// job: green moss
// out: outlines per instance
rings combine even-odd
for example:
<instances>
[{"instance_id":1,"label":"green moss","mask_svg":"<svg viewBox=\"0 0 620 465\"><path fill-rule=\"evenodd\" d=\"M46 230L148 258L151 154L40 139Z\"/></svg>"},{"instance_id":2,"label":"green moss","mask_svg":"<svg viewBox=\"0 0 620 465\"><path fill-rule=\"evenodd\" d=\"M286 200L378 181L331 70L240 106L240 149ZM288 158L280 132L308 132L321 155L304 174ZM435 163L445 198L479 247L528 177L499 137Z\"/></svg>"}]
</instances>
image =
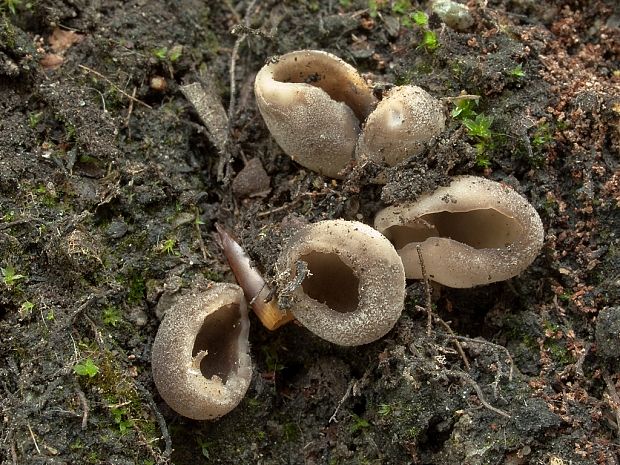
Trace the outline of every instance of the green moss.
<instances>
[{"instance_id":1,"label":"green moss","mask_svg":"<svg viewBox=\"0 0 620 465\"><path fill-rule=\"evenodd\" d=\"M128 288L128 292L126 300L128 304L136 304L143 301L145 297L146 288L145 279L141 274L136 272L136 273L131 274L125 278L122 278L118 281L122 284L126 284Z\"/></svg>"},{"instance_id":2,"label":"green moss","mask_svg":"<svg viewBox=\"0 0 620 465\"><path fill-rule=\"evenodd\" d=\"M295 422L288 422L283 425L282 429L284 438L288 442L293 442L299 439L300 434L299 427Z\"/></svg>"}]
</instances>

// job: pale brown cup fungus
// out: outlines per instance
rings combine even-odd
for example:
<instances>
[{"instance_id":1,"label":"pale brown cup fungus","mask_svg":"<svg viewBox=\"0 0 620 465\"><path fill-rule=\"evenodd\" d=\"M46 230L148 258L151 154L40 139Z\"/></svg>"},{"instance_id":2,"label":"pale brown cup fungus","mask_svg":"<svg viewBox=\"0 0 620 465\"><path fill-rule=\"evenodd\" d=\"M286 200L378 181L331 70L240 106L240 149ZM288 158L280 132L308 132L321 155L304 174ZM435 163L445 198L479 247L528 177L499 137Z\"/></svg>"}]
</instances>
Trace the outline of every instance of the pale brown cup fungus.
<instances>
[{"instance_id":1,"label":"pale brown cup fungus","mask_svg":"<svg viewBox=\"0 0 620 465\"><path fill-rule=\"evenodd\" d=\"M379 164L385 163L389 166L394 166L408 158L421 152L427 144L442 132L445 126L445 118L442 105L428 93L419 87L408 85L391 88L384 96L375 109L366 120L356 151L356 157L359 161L370 160Z\"/></svg>"},{"instance_id":2,"label":"pale brown cup fungus","mask_svg":"<svg viewBox=\"0 0 620 465\"><path fill-rule=\"evenodd\" d=\"M254 88L258 108L270 132L283 151L304 167L333 178L339 178L339 173L352 160L363 121L374 108L376 101L369 86L353 67L334 55L326 52L314 50L303 50L289 53L272 59L257 74Z\"/></svg>"},{"instance_id":3,"label":"pale brown cup fungus","mask_svg":"<svg viewBox=\"0 0 620 465\"><path fill-rule=\"evenodd\" d=\"M373 342L386 334L394 325L400 316L404 305L405 289L405 277L402 263L392 244L381 234L370 226L358 222L341 220L328 220L308 225L292 236L282 251L276 266L281 297L286 296L292 312L299 322L316 335L338 345L351 346Z\"/></svg>"},{"instance_id":4,"label":"pale brown cup fungus","mask_svg":"<svg viewBox=\"0 0 620 465\"><path fill-rule=\"evenodd\" d=\"M246 303L241 289L235 284L214 283L205 291L193 292L180 297L167 311L159 328L153 345L152 356L153 379L161 396L170 407L181 415L197 420L214 419L222 416L234 409L243 398L251 381L252 371L248 342L249 322Z\"/></svg>"},{"instance_id":5,"label":"pale brown cup fungus","mask_svg":"<svg viewBox=\"0 0 620 465\"><path fill-rule=\"evenodd\" d=\"M291 312L280 309L277 301L262 276L251 263L250 258L244 250L223 227L216 223L216 229L218 233L220 246L238 283L243 290L244 294L254 312L267 329L274 330L294 319Z\"/></svg>"},{"instance_id":6,"label":"pale brown cup fungus","mask_svg":"<svg viewBox=\"0 0 620 465\"><path fill-rule=\"evenodd\" d=\"M403 261L407 277L417 279L423 278L417 247L419 246L428 278L443 285L456 288L465 288L505 280L518 275L533 262L542 247L544 235L541 219L536 211L528 201L511 188L500 183L474 176L456 177L449 185L423 196L415 202L388 207L378 213L375 219L375 227L392 241Z\"/></svg>"}]
</instances>

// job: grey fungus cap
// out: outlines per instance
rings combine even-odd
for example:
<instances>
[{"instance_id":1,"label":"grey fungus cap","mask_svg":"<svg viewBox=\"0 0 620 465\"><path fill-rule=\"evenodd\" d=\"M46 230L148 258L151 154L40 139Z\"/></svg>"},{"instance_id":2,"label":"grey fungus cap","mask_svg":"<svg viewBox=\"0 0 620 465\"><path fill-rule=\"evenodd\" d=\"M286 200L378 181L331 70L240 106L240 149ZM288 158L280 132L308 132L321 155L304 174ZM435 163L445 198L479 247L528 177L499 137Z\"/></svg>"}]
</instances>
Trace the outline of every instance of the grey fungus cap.
<instances>
[{"instance_id":1,"label":"grey fungus cap","mask_svg":"<svg viewBox=\"0 0 620 465\"><path fill-rule=\"evenodd\" d=\"M252 372L248 341L249 323L246 303L241 288L234 284L214 283L205 291L191 292L180 297L166 313L156 335L152 353L152 368L154 381L161 396L171 408L181 415L197 420L214 419L224 415L236 407L245 395L251 380Z\"/></svg>"},{"instance_id":2,"label":"grey fungus cap","mask_svg":"<svg viewBox=\"0 0 620 465\"><path fill-rule=\"evenodd\" d=\"M419 245L428 278L449 287L464 288L505 280L518 275L534 261L543 244L544 232L541 220L537 212L527 200L510 187L488 179L472 176L462 176L456 178L449 184L421 197L415 202L387 207L378 213L375 219L375 227L392 241L403 261L407 277L418 279L423 278L417 249Z\"/></svg>"},{"instance_id":3,"label":"grey fungus cap","mask_svg":"<svg viewBox=\"0 0 620 465\"><path fill-rule=\"evenodd\" d=\"M375 341L389 332L400 316L404 305L405 289L405 277L402 263L392 244L381 234L370 226L354 221L329 220L307 225L292 237L284 248L277 263L280 290L290 286L291 281L299 283L286 295L292 300L291 310L300 323L315 334L333 343L345 346L361 345ZM307 270L306 276L295 276L301 268ZM298 266L301 261L305 266Z\"/></svg>"}]
</instances>

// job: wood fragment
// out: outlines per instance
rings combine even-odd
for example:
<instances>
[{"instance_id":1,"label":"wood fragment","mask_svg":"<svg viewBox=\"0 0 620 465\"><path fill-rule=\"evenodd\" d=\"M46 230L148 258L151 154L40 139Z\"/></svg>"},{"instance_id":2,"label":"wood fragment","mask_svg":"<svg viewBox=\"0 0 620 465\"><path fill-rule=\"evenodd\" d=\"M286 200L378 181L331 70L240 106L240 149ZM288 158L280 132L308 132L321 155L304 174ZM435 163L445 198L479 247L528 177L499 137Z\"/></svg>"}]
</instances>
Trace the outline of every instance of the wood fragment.
<instances>
[{"instance_id":1,"label":"wood fragment","mask_svg":"<svg viewBox=\"0 0 620 465\"><path fill-rule=\"evenodd\" d=\"M219 96L214 87L206 83L200 83L196 82L187 85L181 86L180 90L187 99L192 105L203 123L207 129L210 140L214 145L222 157L226 152L226 146L228 139L228 118Z\"/></svg>"},{"instance_id":2,"label":"wood fragment","mask_svg":"<svg viewBox=\"0 0 620 465\"><path fill-rule=\"evenodd\" d=\"M432 325L432 304L431 293L428 276L427 275L424 262L422 255L421 248L420 244L416 244L416 249L419 259L424 282L426 301L427 323L427 337L431 337Z\"/></svg>"}]
</instances>

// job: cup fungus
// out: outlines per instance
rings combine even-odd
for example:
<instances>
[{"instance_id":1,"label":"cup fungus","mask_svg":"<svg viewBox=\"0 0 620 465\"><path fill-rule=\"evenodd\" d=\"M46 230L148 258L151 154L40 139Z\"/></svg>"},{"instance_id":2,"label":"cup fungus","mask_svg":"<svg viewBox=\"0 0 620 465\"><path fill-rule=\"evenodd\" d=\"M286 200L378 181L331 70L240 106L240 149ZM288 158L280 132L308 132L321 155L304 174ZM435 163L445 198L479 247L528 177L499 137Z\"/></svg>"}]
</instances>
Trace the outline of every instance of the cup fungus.
<instances>
[{"instance_id":1,"label":"cup fungus","mask_svg":"<svg viewBox=\"0 0 620 465\"><path fill-rule=\"evenodd\" d=\"M155 338L152 354L152 367L154 381L161 396L172 409L184 416L199 420L219 418L234 409L244 397L251 380L252 370L248 343L249 323L246 305L242 290L235 284L214 283L204 292L190 293L179 298L166 313Z\"/></svg>"},{"instance_id":2,"label":"cup fungus","mask_svg":"<svg viewBox=\"0 0 620 465\"><path fill-rule=\"evenodd\" d=\"M405 277L402 263L392 244L381 234L370 226L357 222L341 220L328 220L308 225L300 230L291 238L278 259L277 268L281 293L290 299L291 311L301 324L322 338L339 345L350 346L369 343L385 335L393 326L402 312L405 293Z\"/></svg>"},{"instance_id":3,"label":"cup fungus","mask_svg":"<svg viewBox=\"0 0 620 465\"><path fill-rule=\"evenodd\" d=\"M352 160L362 123L373 108L376 102L370 88L353 67L330 53L313 50L303 50L285 54L269 61L257 74L254 87L258 108L269 130L284 152L303 166L331 177L338 177L338 173Z\"/></svg>"},{"instance_id":4,"label":"cup fungus","mask_svg":"<svg viewBox=\"0 0 620 465\"><path fill-rule=\"evenodd\" d=\"M385 162L388 166L393 166L408 158L421 152L426 144L444 130L445 124L445 118L441 104L429 94L419 87L407 85L392 88L387 92L367 119L356 152L356 159L368 159L378 163Z\"/></svg>"},{"instance_id":5,"label":"cup fungus","mask_svg":"<svg viewBox=\"0 0 620 465\"><path fill-rule=\"evenodd\" d=\"M258 72L255 82L255 92L257 104L269 130L284 152L305 167L330 177L339 178L339 173L353 158L370 160L392 166L417 153L444 129L445 119L441 106L430 94L415 86L393 87L378 104L371 89L353 67L330 53L313 50L303 50L289 53L273 59Z\"/></svg>"},{"instance_id":6,"label":"cup fungus","mask_svg":"<svg viewBox=\"0 0 620 465\"><path fill-rule=\"evenodd\" d=\"M483 178L471 176L456 177L448 186L425 195L415 202L386 208L378 213L375 219L375 227L392 241L403 261L407 278L423 278L417 247L419 246L428 278L444 285L457 288L471 287L508 279L517 275L533 262L542 247L544 233L542 223L538 214L528 201L508 186Z\"/></svg>"}]
</instances>

